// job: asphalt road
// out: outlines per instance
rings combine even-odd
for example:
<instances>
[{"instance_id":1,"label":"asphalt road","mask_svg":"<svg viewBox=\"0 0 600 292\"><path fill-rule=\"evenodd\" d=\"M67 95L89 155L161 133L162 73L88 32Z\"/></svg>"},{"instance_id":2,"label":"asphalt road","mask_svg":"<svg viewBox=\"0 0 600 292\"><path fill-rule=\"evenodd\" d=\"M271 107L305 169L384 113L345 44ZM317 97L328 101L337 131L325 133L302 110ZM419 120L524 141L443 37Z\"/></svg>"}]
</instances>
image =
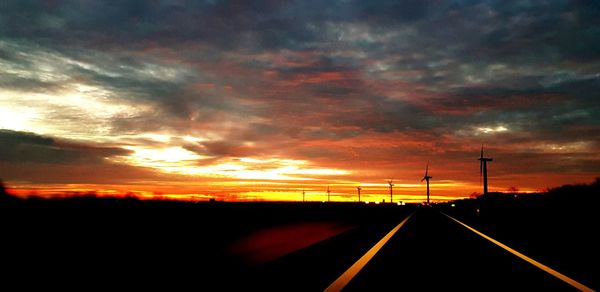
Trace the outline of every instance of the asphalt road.
<instances>
[{"instance_id":1,"label":"asphalt road","mask_svg":"<svg viewBox=\"0 0 600 292\"><path fill-rule=\"evenodd\" d=\"M26 290L30 285L57 288L153 289L172 291L188 290L213 291L323 291L412 213L413 215L389 239L344 288L349 291L568 291L574 288L478 235L434 209L405 206L331 205L323 204L301 205L287 204L177 205L169 206L135 202L108 202L100 207L98 201L92 201L90 207L79 201L72 206L65 202L30 202L26 205L2 209L0 221L10 223L3 228L0 249L5 270L0 278L7 288L11 282ZM254 237L263 249L273 244L285 242L288 249L258 264L246 262L227 247ZM298 244L307 241L307 237L320 240L305 246ZM322 232L306 236L307 229ZM581 279L575 274L566 274L576 280Z\"/></svg>"},{"instance_id":2,"label":"asphalt road","mask_svg":"<svg viewBox=\"0 0 600 292\"><path fill-rule=\"evenodd\" d=\"M345 291L397 291L405 287L414 290L438 291L442 290L449 291L567 291L575 289L562 281L502 249L451 220L435 210L430 209L417 212L406 225L381 250L373 259L346 287Z\"/></svg>"},{"instance_id":3,"label":"asphalt road","mask_svg":"<svg viewBox=\"0 0 600 292\"><path fill-rule=\"evenodd\" d=\"M419 209L413 215L345 287L343 291L542 291L576 291L575 288L501 248L450 219L434 209ZM326 288L394 227L400 222L401 218L397 221L384 224L373 224L361 227L282 258L249 274L249 283L259 289L290 291L322 291Z\"/></svg>"},{"instance_id":4,"label":"asphalt road","mask_svg":"<svg viewBox=\"0 0 600 292\"><path fill-rule=\"evenodd\" d=\"M257 291L321 291L340 275L387 233L403 219L411 213L411 209L398 209L397 214L381 216L378 220L369 220L347 232L278 259L244 273L242 280L247 286ZM240 282L230 282L231 286L237 286Z\"/></svg>"}]
</instances>

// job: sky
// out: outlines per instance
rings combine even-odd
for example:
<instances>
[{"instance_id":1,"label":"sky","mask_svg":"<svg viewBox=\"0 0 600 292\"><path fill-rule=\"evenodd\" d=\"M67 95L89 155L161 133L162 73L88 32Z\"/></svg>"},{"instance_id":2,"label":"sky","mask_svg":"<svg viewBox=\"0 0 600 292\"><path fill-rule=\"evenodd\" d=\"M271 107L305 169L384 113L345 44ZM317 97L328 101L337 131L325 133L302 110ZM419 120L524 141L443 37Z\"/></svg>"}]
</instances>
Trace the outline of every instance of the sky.
<instances>
[{"instance_id":1,"label":"sky","mask_svg":"<svg viewBox=\"0 0 600 292\"><path fill-rule=\"evenodd\" d=\"M55 0L5 0L0 2L0 179L17 194L67 194L92 190L109 195L130 192L145 196L197 199L240 200L302 200L302 189L310 201L326 200L327 185L335 202L356 200L356 186L362 185L362 200L388 199L388 179L393 179L395 200L416 201L424 199L425 185L421 180L428 163L433 200L444 200L482 193L479 161L481 146L493 161L488 164L490 191L505 191L512 186L522 191L536 191L565 184L590 182L600 175L600 3L596 1L529 1L409 0L405 1L313 0L203 1L169 0L137 1Z\"/></svg>"}]
</instances>

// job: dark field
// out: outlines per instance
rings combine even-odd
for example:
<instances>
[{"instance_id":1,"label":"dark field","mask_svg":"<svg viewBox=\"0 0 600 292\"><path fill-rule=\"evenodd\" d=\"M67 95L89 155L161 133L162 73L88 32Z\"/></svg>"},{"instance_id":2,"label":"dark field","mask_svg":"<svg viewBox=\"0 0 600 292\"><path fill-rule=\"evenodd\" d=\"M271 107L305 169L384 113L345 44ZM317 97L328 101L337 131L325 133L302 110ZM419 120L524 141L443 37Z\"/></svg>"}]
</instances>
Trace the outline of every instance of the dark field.
<instances>
[{"instance_id":1,"label":"dark field","mask_svg":"<svg viewBox=\"0 0 600 292\"><path fill-rule=\"evenodd\" d=\"M3 226L2 236L3 264L10 268L9 275L22 278L25 285L43 282L52 286L79 286L82 282L92 286L129 285L133 287L163 285L167 287L227 287L248 285L247 280L260 286L262 280L271 281L256 271L266 270L281 257L319 241L353 230L358 226L375 231L383 232L407 212L399 206L309 203L305 204L277 203L196 203L87 198L74 198L63 200L11 200L2 204L1 211ZM345 262L351 263L356 259L348 258Z\"/></svg>"},{"instance_id":2,"label":"dark field","mask_svg":"<svg viewBox=\"0 0 600 292\"><path fill-rule=\"evenodd\" d=\"M433 206L368 205L351 203L194 203L124 199L76 198L59 200L21 199L5 196L1 199L3 285L14 282L23 290L29 287L88 289L94 288L119 289L156 288L174 290L237 290L322 291L404 218L415 211L413 216L346 288L350 290L456 290L497 290L510 289L569 290L570 287L519 259L497 248L443 216L441 211L458 219L509 246L592 288L597 288L598 239L594 238L598 229L597 194L592 187L579 190L566 201L562 192L540 195L513 195L495 194L480 198Z\"/></svg>"}]
</instances>

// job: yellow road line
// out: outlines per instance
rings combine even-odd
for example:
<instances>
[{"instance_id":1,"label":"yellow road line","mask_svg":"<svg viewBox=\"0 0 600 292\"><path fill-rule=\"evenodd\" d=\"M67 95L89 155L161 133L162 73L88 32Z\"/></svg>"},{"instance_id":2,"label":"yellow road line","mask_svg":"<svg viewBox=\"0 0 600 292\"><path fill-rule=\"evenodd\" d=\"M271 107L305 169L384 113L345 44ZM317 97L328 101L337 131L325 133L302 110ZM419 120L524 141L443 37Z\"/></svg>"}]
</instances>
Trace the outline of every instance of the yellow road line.
<instances>
[{"instance_id":1,"label":"yellow road line","mask_svg":"<svg viewBox=\"0 0 600 292\"><path fill-rule=\"evenodd\" d=\"M442 214L453 220L458 223L477 234L518 257L524 260L546 272L559 279L582 291L595 291L590 288L578 282L555 270L534 260L515 250L482 233L469 226L454 218L442 212Z\"/></svg>"},{"instance_id":2,"label":"yellow road line","mask_svg":"<svg viewBox=\"0 0 600 292\"><path fill-rule=\"evenodd\" d=\"M414 213L413 212L395 227L377 243L356 262L346 271L329 286L323 291L330 292L337 291L341 291L356 275L375 255L388 241L409 219Z\"/></svg>"}]
</instances>

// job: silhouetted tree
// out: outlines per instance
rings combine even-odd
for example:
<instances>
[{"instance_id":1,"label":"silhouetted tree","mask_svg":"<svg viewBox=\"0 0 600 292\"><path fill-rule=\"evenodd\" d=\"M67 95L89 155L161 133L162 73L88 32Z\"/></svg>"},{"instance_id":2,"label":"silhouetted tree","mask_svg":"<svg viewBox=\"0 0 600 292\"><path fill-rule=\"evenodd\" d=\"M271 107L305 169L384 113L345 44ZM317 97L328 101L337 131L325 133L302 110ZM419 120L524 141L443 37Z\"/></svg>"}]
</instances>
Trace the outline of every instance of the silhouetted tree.
<instances>
[{"instance_id":1,"label":"silhouetted tree","mask_svg":"<svg viewBox=\"0 0 600 292\"><path fill-rule=\"evenodd\" d=\"M2 180L0 180L0 202L6 203L7 202L13 201L17 198L14 197L6 191L6 189Z\"/></svg>"},{"instance_id":2,"label":"silhouetted tree","mask_svg":"<svg viewBox=\"0 0 600 292\"><path fill-rule=\"evenodd\" d=\"M6 193L4 185L2 180L0 178L0 196L4 196L8 194Z\"/></svg>"},{"instance_id":3,"label":"silhouetted tree","mask_svg":"<svg viewBox=\"0 0 600 292\"><path fill-rule=\"evenodd\" d=\"M594 182L590 184L584 184L564 185L559 187L553 188L549 190L546 197L552 200L556 204L561 206L568 202L580 204L584 201L586 206L592 206L596 205L600 201L600 197L598 195L600 192L600 179L596 178Z\"/></svg>"},{"instance_id":4,"label":"silhouetted tree","mask_svg":"<svg viewBox=\"0 0 600 292\"><path fill-rule=\"evenodd\" d=\"M510 186L507 190L509 193L513 193L514 194L519 192L519 189L518 188L514 186Z\"/></svg>"}]
</instances>

